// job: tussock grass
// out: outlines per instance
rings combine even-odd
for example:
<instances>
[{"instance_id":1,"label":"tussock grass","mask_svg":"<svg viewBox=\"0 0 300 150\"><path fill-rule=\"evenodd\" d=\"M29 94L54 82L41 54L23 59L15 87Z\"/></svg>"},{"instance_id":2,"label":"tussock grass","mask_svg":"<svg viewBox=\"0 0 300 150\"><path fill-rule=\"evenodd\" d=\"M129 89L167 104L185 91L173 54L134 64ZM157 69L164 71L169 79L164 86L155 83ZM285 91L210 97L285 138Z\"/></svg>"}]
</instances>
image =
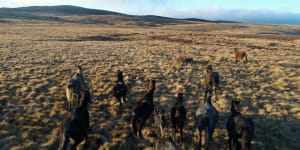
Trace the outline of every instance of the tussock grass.
<instances>
[{"instance_id":1,"label":"tussock grass","mask_svg":"<svg viewBox=\"0 0 300 150\"><path fill-rule=\"evenodd\" d=\"M58 145L59 126L67 112L65 88L68 79L74 74L75 64L82 65L85 77L91 89L93 99L90 108L91 120L89 136L91 141L90 149L151 149L155 143L154 130L148 121L144 131L145 139L137 144L127 137L130 130L131 104L146 91L146 78L153 78L157 80L157 88L154 95L155 104L166 110L167 118L170 122L169 112L178 92L184 92L184 103L187 109L187 121L184 131L185 138L184 144L180 146L184 149L197 149L196 136L193 129L195 112L197 108L204 100L204 89L203 84L205 67L210 63L220 75L220 90L217 97L213 96L212 101L220 113L220 118L213 136L213 149L227 149L226 140L228 139L225 125L229 115L230 102L235 99L240 100L242 107L242 113L253 118L255 125L255 137L253 141L253 149L299 149L300 131L299 121L300 117L300 86L299 69L300 41L298 36L279 35L273 36L257 35L262 32L275 32L299 30L297 26L282 26L239 24L211 24L167 25L159 27L144 27L67 24L61 24L41 22L10 22L1 24L0 31L0 65L0 112L3 117L0 121L0 148L5 149L56 149ZM111 94L116 77L116 70L123 70L124 78L129 87L128 101L120 114L117 102ZM248 53L248 63L235 62L233 51L234 46ZM178 56L187 56L193 59L190 63L173 63ZM109 141L106 145L101 145L101 137L107 137ZM83 148L81 143L79 149Z\"/></svg>"}]
</instances>

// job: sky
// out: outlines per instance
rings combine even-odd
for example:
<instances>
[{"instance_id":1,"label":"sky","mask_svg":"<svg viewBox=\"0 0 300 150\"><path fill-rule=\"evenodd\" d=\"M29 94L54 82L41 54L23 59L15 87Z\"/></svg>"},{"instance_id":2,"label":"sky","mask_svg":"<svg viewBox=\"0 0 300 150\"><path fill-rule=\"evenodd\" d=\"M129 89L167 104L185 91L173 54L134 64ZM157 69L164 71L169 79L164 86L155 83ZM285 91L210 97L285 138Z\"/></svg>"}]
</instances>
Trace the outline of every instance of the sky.
<instances>
[{"instance_id":1,"label":"sky","mask_svg":"<svg viewBox=\"0 0 300 150\"><path fill-rule=\"evenodd\" d=\"M178 18L196 18L212 20L227 20L247 22L265 23L288 24L300 24L300 0L80 0L10 0L0 0L0 7L10 7L41 6L68 5L81 6L81 7L97 9L114 11L127 14L138 15L155 15Z\"/></svg>"}]
</instances>

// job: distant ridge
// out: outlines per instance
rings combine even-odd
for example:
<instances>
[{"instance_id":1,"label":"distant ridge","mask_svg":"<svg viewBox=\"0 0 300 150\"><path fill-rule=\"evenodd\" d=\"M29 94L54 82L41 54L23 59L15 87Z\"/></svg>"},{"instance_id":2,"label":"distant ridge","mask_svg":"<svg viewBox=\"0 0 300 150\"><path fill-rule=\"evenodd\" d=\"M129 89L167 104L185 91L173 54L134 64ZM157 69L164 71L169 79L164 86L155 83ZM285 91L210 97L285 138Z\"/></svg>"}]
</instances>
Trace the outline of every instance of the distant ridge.
<instances>
[{"instance_id":1,"label":"distant ridge","mask_svg":"<svg viewBox=\"0 0 300 150\"><path fill-rule=\"evenodd\" d=\"M61 5L57 6L31 6L27 7L11 8L0 8L0 12L15 13L51 13L57 15L123 15L123 14L115 12L103 10L91 9L76 6L66 5Z\"/></svg>"},{"instance_id":2,"label":"distant ridge","mask_svg":"<svg viewBox=\"0 0 300 150\"><path fill-rule=\"evenodd\" d=\"M67 22L70 23L89 23L114 24L114 22L136 22L137 26L139 24L151 23L149 24L171 24L186 23L201 22L224 23L232 23L232 21L213 21L201 19L194 18L180 19L160 16L150 15L136 16L138 15L128 15L116 12L104 10L92 9L69 5L61 5L57 6L36 6L13 8L0 8L0 19L20 19L42 21ZM75 18L75 16L81 16L81 18ZM87 17L92 16L94 17Z\"/></svg>"}]
</instances>

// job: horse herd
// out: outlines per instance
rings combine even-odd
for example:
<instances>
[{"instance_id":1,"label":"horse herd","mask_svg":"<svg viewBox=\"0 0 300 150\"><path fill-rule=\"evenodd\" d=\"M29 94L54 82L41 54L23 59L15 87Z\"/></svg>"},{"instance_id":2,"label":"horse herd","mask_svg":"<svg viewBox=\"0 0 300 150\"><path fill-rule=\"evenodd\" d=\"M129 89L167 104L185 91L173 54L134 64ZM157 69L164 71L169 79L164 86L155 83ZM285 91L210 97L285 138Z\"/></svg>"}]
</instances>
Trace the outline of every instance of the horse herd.
<instances>
[{"instance_id":1,"label":"horse herd","mask_svg":"<svg viewBox=\"0 0 300 150\"><path fill-rule=\"evenodd\" d=\"M72 150L76 150L77 145L85 139L85 146L89 145L88 137L88 133L90 118L88 108L91 101L91 95L84 79L82 68L77 66L78 69L75 75L67 82L66 89L66 95L68 103L68 108L69 112L63 121L60 133L59 146L59 150L66 150L72 138L74 142L71 147ZM217 94L217 90L219 90L219 74L213 71L212 65L207 65L204 81L205 88L204 101L198 108L195 113L195 127L198 137L198 148L202 149L202 131L205 131L205 141L204 148L208 149L211 145L212 141L212 137L219 117L218 110L213 105L211 101L212 93ZM147 120L153 116L155 128L158 128L157 133L161 135L157 138L165 139L165 135L164 131L168 127L167 120L165 116L165 110L160 110L154 106L153 96L156 88L156 81L153 79L148 79L147 88L145 94L134 101L132 105L131 130L130 137L137 138L143 137L142 130ZM239 110L239 101L232 100L231 105L231 114L227 121L226 126L229 138L228 141L229 149L246 150L251 149L251 141L254 135L254 124L251 118L249 118L241 114ZM180 145L183 141L183 129L185 124L187 111L183 103L183 93L178 93L177 99L170 112L173 131L173 138L176 138L176 133L180 131ZM128 90L123 78L123 72L118 69L117 76L117 80L113 88L113 95L119 103L121 110L123 105L121 101L126 102ZM170 135L166 140L167 149L180 149L173 140ZM246 58L247 61L246 53L235 50L236 60Z\"/></svg>"}]
</instances>

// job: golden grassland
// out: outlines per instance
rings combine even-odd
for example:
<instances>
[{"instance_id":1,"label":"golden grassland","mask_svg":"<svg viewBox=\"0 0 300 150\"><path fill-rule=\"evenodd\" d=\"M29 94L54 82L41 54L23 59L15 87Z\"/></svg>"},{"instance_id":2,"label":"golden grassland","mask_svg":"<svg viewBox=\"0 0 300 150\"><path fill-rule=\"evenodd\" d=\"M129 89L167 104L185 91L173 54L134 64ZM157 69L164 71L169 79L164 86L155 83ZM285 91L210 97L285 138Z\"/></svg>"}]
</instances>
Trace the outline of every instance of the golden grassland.
<instances>
[{"instance_id":1,"label":"golden grassland","mask_svg":"<svg viewBox=\"0 0 300 150\"><path fill-rule=\"evenodd\" d=\"M300 148L300 37L285 34L291 34L300 32L300 26L287 26L244 24L216 24L212 23L177 25L169 25L154 27L115 25L111 26L105 25L73 24L38 22L13 21L0 23L0 121L0 149L57 149L58 145L59 126L67 113L65 90L66 83L75 72L75 65L82 65L85 77L91 89L93 97L90 109L91 119L89 136L90 142L89 149L153 149L155 141L154 128L148 121L144 130L145 140L136 144L127 137L130 130L131 104L138 97L142 95L145 90L147 77L157 79L157 86L154 96L155 104L169 112L176 98L178 92L184 92L184 103L187 109L187 121L184 131L184 142L181 146L182 149L197 149L196 136L194 129L194 113L203 100L203 86L204 72L207 64L211 64L221 77L220 90L217 97L213 95L213 104L217 109L220 115L216 130L213 136L213 149L227 149L227 134L225 125L230 113L230 101L236 99L241 101L242 113L252 118L255 124L255 136L253 142L253 148L258 150L273 149L287 150ZM118 69L124 72L125 80L129 85L128 101L122 111L118 111L119 104L110 93L116 79L116 73ZM232 49L236 47L248 53L248 63L235 62ZM192 63L182 63L175 60L182 56L194 58ZM100 140L102 136L108 137L109 142L103 146ZM170 116L167 112L167 117L170 124Z\"/></svg>"}]
</instances>

